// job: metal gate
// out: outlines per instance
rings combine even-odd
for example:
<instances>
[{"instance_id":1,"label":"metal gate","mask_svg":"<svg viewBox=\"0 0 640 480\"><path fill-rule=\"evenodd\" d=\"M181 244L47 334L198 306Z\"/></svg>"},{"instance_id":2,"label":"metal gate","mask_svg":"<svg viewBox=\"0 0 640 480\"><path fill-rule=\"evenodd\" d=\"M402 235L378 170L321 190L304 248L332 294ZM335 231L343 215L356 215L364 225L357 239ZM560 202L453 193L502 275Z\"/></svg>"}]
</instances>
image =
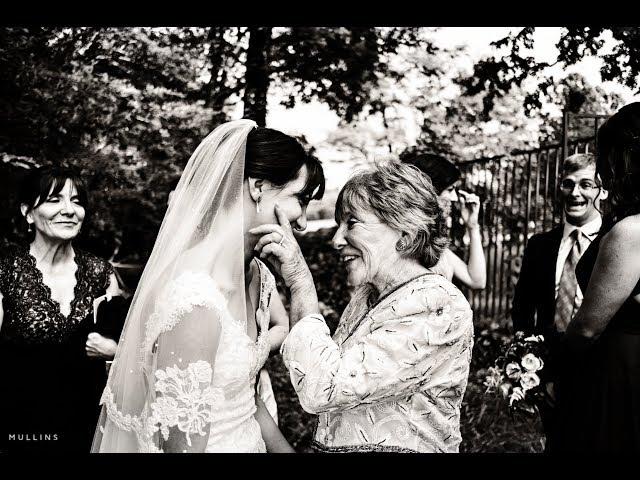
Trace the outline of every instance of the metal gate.
<instances>
[{"instance_id":1,"label":"metal gate","mask_svg":"<svg viewBox=\"0 0 640 480\"><path fill-rule=\"evenodd\" d=\"M485 320L508 321L513 292L517 279L526 242L533 234L548 230L562 221L558 195L558 180L564 158L575 153L593 152L595 147L595 135L599 120L607 117L600 115L576 115L576 117L594 119L594 136L569 140L566 135L569 113L564 113L563 142L532 150L514 151L507 155L473 160L459 165L462 172L461 188L477 194L481 201L480 217L484 250L487 263L487 277L486 288L480 292L463 289L479 321ZM458 216L454 210L452 226L452 250L468 255L468 238Z\"/></svg>"}]
</instances>

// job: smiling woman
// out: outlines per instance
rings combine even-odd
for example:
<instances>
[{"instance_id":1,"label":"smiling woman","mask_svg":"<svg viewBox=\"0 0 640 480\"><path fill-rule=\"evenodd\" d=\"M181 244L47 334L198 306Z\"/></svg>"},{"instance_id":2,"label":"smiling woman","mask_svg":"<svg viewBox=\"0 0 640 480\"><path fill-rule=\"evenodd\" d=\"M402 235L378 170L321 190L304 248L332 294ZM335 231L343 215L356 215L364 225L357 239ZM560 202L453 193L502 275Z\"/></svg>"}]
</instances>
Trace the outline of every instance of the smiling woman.
<instances>
[{"instance_id":1,"label":"smiling woman","mask_svg":"<svg viewBox=\"0 0 640 480\"><path fill-rule=\"evenodd\" d=\"M46 183L50 183L47 178L45 185L41 185L39 191L32 190L25 194L29 197L38 194L35 200L25 197L21 206L21 211L27 222L31 232L35 228L39 242L45 241L66 241L74 239L78 234L85 217L85 206L87 202L86 193L82 186L79 192L77 185L81 185L78 179L67 178L62 181L56 179L48 190Z\"/></svg>"},{"instance_id":2,"label":"smiling woman","mask_svg":"<svg viewBox=\"0 0 640 480\"><path fill-rule=\"evenodd\" d=\"M264 235L258 243L263 258L269 259L280 272L291 293L291 330L280 350L303 409L319 416L313 444L318 451L339 452L361 451L426 452L457 452L460 444L460 407L467 383L473 338L472 311L462 293L448 280L432 271L446 245L444 221L431 180L416 167L396 162L390 162L354 176L343 187L336 206L336 220L339 224L332 243L346 263L350 282L357 288L332 338L321 314L313 279L301 253L284 212L277 210L279 225L264 225L252 231Z\"/></svg>"},{"instance_id":3,"label":"smiling woman","mask_svg":"<svg viewBox=\"0 0 640 480\"><path fill-rule=\"evenodd\" d=\"M12 452L30 450L88 452L94 424L97 420L99 393L106 380L105 360L113 357L117 345L115 341L100 334L94 324L94 301L102 297L109 299L119 291L111 266L105 261L73 247L72 242L78 236L86 216L87 194L82 179L72 170L50 167L35 170L27 178L22 189L20 209L32 238L30 244L11 249L0 260L0 328L0 382L11 395L3 395L0 401L0 449ZM27 435L42 435L53 440L38 442L20 441Z\"/></svg>"}]
</instances>

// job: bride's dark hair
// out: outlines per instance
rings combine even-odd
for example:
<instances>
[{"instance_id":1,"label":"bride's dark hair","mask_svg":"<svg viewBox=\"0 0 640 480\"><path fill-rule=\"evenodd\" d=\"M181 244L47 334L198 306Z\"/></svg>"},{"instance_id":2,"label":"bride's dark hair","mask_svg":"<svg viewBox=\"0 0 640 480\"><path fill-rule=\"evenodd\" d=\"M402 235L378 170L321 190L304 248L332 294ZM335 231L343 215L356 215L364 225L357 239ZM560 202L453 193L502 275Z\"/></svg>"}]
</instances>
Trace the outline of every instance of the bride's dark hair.
<instances>
[{"instance_id":1,"label":"bride's dark hair","mask_svg":"<svg viewBox=\"0 0 640 480\"><path fill-rule=\"evenodd\" d=\"M304 188L300 195L305 198L307 202L313 199L319 200L323 197L325 186L325 180L322 166L319 160L311 154L307 153L301 143L296 139L277 130L263 127L257 127L248 134L246 145L245 166L244 176L267 180L276 186L283 186L297 177L301 168L306 164L308 172L308 177Z\"/></svg>"}]
</instances>

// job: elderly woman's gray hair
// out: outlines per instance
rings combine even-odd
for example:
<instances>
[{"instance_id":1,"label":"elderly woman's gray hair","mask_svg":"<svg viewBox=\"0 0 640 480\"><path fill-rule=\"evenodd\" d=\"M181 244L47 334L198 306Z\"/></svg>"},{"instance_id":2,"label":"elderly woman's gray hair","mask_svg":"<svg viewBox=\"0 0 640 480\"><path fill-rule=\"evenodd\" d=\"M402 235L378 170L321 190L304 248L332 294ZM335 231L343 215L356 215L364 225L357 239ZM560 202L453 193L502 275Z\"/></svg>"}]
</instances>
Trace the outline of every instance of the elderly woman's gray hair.
<instances>
[{"instance_id":1,"label":"elderly woman's gray hair","mask_svg":"<svg viewBox=\"0 0 640 480\"><path fill-rule=\"evenodd\" d=\"M448 244L448 239L444 219L435 190L429 177L413 165L404 164L394 160L378 165L372 170L358 173L348 180L341 191L336 201L335 218L338 223L346 219L351 212L367 211L372 213L388 226L400 232L405 232L410 238L409 246L404 251L404 255L414 258L429 269L438 263L441 254Z\"/></svg>"}]
</instances>

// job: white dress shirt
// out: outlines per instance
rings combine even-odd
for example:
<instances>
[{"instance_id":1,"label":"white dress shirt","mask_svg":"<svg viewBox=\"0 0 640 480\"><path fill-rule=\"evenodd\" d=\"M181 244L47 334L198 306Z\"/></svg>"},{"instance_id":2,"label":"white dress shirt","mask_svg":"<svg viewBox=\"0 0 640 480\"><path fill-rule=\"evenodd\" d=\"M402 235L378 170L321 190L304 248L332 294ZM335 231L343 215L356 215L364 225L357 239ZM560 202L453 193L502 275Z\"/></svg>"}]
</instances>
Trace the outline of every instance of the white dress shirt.
<instances>
[{"instance_id":1,"label":"white dress shirt","mask_svg":"<svg viewBox=\"0 0 640 480\"><path fill-rule=\"evenodd\" d=\"M583 233L586 240L585 245L582 250L581 255L585 252L591 242L597 236L602 224L602 218L599 214L595 219L580 227L572 225L565 221L563 233L559 248L556 266L555 285L555 297L557 298L561 276L565 262L573 246L572 240L570 237L572 232L577 229ZM576 291L576 297L580 303L583 298L583 293L578 284Z\"/></svg>"}]
</instances>

